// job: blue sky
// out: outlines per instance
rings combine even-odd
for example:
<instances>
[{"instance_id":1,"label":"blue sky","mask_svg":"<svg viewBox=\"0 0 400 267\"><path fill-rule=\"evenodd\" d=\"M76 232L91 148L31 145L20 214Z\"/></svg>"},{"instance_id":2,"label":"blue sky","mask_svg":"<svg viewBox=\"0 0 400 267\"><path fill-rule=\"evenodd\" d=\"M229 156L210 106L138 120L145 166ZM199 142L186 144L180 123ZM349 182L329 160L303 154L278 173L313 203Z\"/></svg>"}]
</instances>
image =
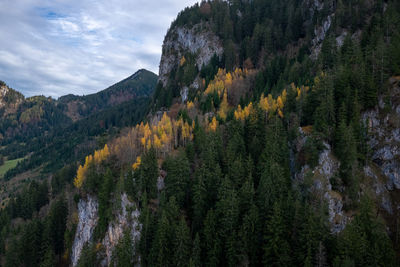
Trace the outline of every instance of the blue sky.
<instances>
[{"instance_id":1,"label":"blue sky","mask_svg":"<svg viewBox=\"0 0 400 267\"><path fill-rule=\"evenodd\" d=\"M197 2L193 0L78 0L0 0L0 80L4 81L11 87L20 91L27 96L38 95L43 95L55 97L71 93L80 95L93 93L103 89L129 76L139 69L144 68L157 73L161 52L162 41L171 22L182 9Z\"/></svg>"}]
</instances>

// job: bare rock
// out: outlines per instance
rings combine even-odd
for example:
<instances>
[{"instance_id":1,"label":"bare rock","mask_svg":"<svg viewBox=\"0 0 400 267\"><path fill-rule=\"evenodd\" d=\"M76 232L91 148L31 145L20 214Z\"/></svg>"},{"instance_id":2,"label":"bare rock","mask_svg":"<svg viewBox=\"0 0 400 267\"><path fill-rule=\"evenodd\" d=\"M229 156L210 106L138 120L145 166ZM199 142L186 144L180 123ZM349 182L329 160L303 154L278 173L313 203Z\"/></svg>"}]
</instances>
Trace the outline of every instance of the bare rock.
<instances>
[{"instance_id":1,"label":"bare rock","mask_svg":"<svg viewBox=\"0 0 400 267\"><path fill-rule=\"evenodd\" d=\"M101 262L102 266L109 266L112 256L115 247L123 236L125 230L130 230L132 240L134 240L134 245L140 238L141 224L139 223L139 219L140 213L135 204L129 201L129 200L125 192L121 196L121 209L117 215L116 220L108 225L107 231L105 237L102 242L105 252L106 257Z\"/></svg>"},{"instance_id":2,"label":"bare rock","mask_svg":"<svg viewBox=\"0 0 400 267\"><path fill-rule=\"evenodd\" d=\"M162 55L159 70L159 81L166 87L168 80L168 76L174 67L178 66L180 60L185 53L189 52L196 55L196 64L199 70L204 65L208 64L211 59L215 54L220 57L223 53L223 48L222 41L212 31L208 23L199 23L191 28L183 27L177 27L169 30L163 44Z\"/></svg>"},{"instance_id":3,"label":"bare rock","mask_svg":"<svg viewBox=\"0 0 400 267\"><path fill-rule=\"evenodd\" d=\"M78 204L78 215L79 219L78 224L75 235L75 238L72 247L72 253L71 258L72 266L76 266L80 257L83 247L86 243L92 241L93 230L97 224L98 218L98 204L97 199L89 195L88 194L87 199L81 199Z\"/></svg>"}]
</instances>

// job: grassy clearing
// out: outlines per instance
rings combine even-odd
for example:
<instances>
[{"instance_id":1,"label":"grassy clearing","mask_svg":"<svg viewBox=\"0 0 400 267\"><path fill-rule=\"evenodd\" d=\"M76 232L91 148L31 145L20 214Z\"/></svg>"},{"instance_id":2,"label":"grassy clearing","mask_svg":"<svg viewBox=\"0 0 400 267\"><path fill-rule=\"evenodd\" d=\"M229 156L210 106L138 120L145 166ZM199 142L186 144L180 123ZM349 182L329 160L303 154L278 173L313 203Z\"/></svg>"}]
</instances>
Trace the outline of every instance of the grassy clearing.
<instances>
[{"instance_id":1,"label":"grassy clearing","mask_svg":"<svg viewBox=\"0 0 400 267\"><path fill-rule=\"evenodd\" d=\"M17 158L19 159L10 160L6 160L2 166L0 166L0 178L2 178L7 171L15 167L23 158Z\"/></svg>"}]
</instances>

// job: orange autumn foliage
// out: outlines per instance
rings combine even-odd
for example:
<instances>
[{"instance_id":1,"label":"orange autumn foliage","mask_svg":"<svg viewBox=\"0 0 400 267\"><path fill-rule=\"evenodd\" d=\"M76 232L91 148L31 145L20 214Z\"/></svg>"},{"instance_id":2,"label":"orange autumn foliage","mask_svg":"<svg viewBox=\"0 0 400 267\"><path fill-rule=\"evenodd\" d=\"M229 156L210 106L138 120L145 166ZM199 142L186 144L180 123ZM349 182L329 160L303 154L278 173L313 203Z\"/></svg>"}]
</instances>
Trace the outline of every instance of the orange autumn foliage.
<instances>
[{"instance_id":1,"label":"orange autumn foliage","mask_svg":"<svg viewBox=\"0 0 400 267\"><path fill-rule=\"evenodd\" d=\"M215 115L210 123L209 122L208 128L209 130L215 132L218 126L218 120L217 122Z\"/></svg>"},{"instance_id":2,"label":"orange autumn foliage","mask_svg":"<svg viewBox=\"0 0 400 267\"><path fill-rule=\"evenodd\" d=\"M107 143L102 150L95 150L94 155L90 155L86 156L84 165L80 165L78 168L76 177L74 179L74 183L75 187L80 188L83 184L83 183L86 178L87 172L90 166L94 164L98 165L103 161L107 159L110 155L110 151L107 145Z\"/></svg>"},{"instance_id":3,"label":"orange autumn foliage","mask_svg":"<svg viewBox=\"0 0 400 267\"><path fill-rule=\"evenodd\" d=\"M135 163L132 165L133 170L137 170L141 164L141 158L142 157L138 156Z\"/></svg>"}]
</instances>

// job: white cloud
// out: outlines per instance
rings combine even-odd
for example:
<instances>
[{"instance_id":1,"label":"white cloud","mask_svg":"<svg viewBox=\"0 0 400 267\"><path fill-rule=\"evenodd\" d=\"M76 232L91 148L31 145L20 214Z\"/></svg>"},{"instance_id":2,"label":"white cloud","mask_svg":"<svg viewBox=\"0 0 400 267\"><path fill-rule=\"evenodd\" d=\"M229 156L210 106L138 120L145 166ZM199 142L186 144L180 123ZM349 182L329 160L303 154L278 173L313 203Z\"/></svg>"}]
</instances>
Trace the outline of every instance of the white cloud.
<instances>
[{"instance_id":1,"label":"white cloud","mask_svg":"<svg viewBox=\"0 0 400 267\"><path fill-rule=\"evenodd\" d=\"M97 0L0 0L0 80L4 80L7 84L29 96L39 94L56 97L71 93L83 95L96 92L130 75L140 68L146 68L157 73L161 52L162 41L170 24L180 10L198 1L194 0L166 0L161 2L154 0Z\"/></svg>"}]
</instances>

